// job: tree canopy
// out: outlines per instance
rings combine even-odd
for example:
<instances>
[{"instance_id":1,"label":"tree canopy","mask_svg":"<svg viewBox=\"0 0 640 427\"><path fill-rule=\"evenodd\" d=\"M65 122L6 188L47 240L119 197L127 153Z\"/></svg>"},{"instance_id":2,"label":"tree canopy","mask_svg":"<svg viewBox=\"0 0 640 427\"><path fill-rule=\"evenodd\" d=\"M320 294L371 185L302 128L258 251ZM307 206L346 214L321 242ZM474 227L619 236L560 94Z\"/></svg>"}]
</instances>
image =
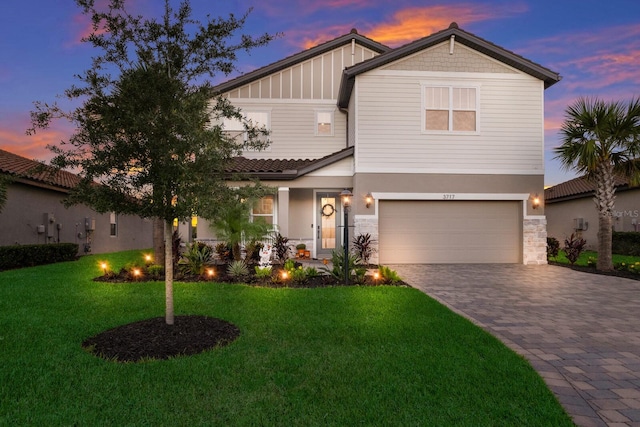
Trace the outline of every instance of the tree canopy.
<instances>
[{"instance_id":1,"label":"tree canopy","mask_svg":"<svg viewBox=\"0 0 640 427\"><path fill-rule=\"evenodd\" d=\"M173 323L172 289L171 225L174 219L184 221L196 213L205 212L210 216L228 199L231 191L225 184L225 165L245 148L262 149L269 143L266 130L257 128L224 98L216 96L208 79L221 73L228 74L233 71L238 52L263 46L275 37L269 34L253 37L238 33L245 23L247 16L214 19L208 16L205 23L193 18L189 1L181 1L176 10L165 0L162 19L146 18L128 13L125 0L110 0L103 11L94 0L75 0L83 13L91 18L93 32L81 41L91 44L100 53L94 57L90 68L77 76L80 83L65 90L64 97L81 105L69 111L63 110L58 104L36 103L32 116L32 132L49 126L52 120L63 118L72 122L77 128L68 140L50 148L56 155L52 162L55 166L77 170L82 181L70 194L67 204L87 203L100 212L110 211L162 219L165 223L167 295L167 323ZM238 138L224 131L221 124L226 117L244 123L246 137Z\"/></svg>"}]
</instances>

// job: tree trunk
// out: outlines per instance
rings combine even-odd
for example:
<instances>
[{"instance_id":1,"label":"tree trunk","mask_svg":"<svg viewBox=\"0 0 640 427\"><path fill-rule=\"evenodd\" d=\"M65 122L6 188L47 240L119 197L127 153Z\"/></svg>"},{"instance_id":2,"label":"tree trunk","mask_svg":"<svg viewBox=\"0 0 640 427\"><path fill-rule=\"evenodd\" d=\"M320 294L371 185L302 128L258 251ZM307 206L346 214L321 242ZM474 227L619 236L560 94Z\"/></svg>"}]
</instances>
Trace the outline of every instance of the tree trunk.
<instances>
[{"instance_id":1,"label":"tree trunk","mask_svg":"<svg viewBox=\"0 0 640 427\"><path fill-rule=\"evenodd\" d=\"M165 299L166 305L165 320L167 325L174 325L173 291L173 246L172 241L173 237L172 222L165 222L164 225L165 247Z\"/></svg>"},{"instance_id":2,"label":"tree trunk","mask_svg":"<svg viewBox=\"0 0 640 427\"><path fill-rule=\"evenodd\" d=\"M615 198L615 189L613 171L613 165L609 163L603 163L597 168L596 177L596 190L594 200L597 206L599 219L598 242L598 256L596 266L597 270L608 271L613 270L612 251L612 221Z\"/></svg>"},{"instance_id":3,"label":"tree trunk","mask_svg":"<svg viewBox=\"0 0 640 427\"><path fill-rule=\"evenodd\" d=\"M154 264L161 265L165 265L165 250L164 239L165 241L164 232L164 220L157 218L153 218L153 237L154 259Z\"/></svg>"}]
</instances>

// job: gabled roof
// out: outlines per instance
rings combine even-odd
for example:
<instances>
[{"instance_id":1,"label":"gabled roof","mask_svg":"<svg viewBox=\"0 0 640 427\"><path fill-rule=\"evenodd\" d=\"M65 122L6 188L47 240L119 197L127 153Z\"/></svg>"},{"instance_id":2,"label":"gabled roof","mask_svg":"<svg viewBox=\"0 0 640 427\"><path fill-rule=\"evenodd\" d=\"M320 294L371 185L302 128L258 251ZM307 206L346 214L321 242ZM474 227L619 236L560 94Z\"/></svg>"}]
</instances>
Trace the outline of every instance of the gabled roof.
<instances>
[{"instance_id":1,"label":"gabled roof","mask_svg":"<svg viewBox=\"0 0 640 427\"><path fill-rule=\"evenodd\" d=\"M332 164L338 161L353 155L354 149L350 147L319 159L248 159L244 157L236 157L233 162L226 170L229 175L240 174L265 180L292 180Z\"/></svg>"},{"instance_id":2,"label":"gabled roof","mask_svg":"<svg viewBox=\"0 0 640 427\"><path fill-rule=\"evenodd\" d=\"M229 91L287 68L307 60L335 49L341 46L350 44L353 39L359 44L376 52L381 53L389 51L391 49L384 45L359 34L353 28L350 33L308 49L261 68L255 70L216 86L213 89L215 93L223 93Z\"/></svg>"},{"instance_id":3,"label":"gabled roof","mask_svg":"<svg viewBox=\"0 0 640 427\"><path fill-rule=\"evenodd\" d=\"M545 197L545 203L553 203L568 200L590 197L594 195L596 187L596 183L592 180L590 180L585 177L579 177L545 189L544 195ZM616 190L625 190L629 188L629 184L628 180L620 176L615 176L614 179Z\"/></svg>"},{"instance_id":4,"label":"gabled roof","mask_svg":"<svg viewBox=\"0 0 640 427\"><path fill-rule=\"evenodd\" d=\"M388 64L450 39L451 36L455 36L455 43L459 43L539 79L543 80L546 88L556 83L561 79L560 75L534 62L463 30L454 22L446 29L392 50L344 70L338 97L338 107L347 108L355 82L355 77L360 74Z\"/></svg>"},{"instance_id":5,"label":"gabled roof","mask_svg":"<svg viewBox=\"0 0 640 427\"><path fill-rule=\"evenodd\" d=\"M79 176L63 170L58 170L37 161L28 159L10 152L0 149L0 173L4 173L12 176L20 182L47 188L54 187L59 190L68 190L74 188L81 180Z\"/></svg>"}]
</instances>

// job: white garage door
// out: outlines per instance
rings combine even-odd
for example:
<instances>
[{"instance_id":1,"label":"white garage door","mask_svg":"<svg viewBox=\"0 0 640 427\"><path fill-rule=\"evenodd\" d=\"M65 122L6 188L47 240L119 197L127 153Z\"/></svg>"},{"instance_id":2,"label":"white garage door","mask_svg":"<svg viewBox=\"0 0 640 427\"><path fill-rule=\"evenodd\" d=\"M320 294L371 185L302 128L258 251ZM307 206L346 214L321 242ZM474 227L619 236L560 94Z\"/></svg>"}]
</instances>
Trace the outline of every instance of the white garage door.
<instances>
[{"instance_id":1,"label":"white garage door","mask_svg":"<svg viewBox=\"0 0 640 427\"><path fill-rule=\"evenodd\" d=\"M438 263L521 263L521 202L511 201L379 201L379 256L381 264Z\"/></svg>"}]
</instances>

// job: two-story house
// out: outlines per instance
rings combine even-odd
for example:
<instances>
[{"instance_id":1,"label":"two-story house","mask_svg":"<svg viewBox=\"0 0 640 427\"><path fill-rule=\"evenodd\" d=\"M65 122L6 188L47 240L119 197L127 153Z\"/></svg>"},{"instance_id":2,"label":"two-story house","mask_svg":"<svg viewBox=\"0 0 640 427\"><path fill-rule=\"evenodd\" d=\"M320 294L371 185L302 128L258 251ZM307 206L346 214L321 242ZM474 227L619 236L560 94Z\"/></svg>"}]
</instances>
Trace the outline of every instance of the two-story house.
<instances>
[{"instance_id":1,"label":"two-story house","mask_svg":"<svg viewBox=\"0 0 640 427\"><path fill-rule=\"evenodd\" d=\"M533 200L543 196L544 174L544 90L560 80L559 74L458 28L455 22L447 29L393 50L361 35L355 31L219 85L216 89L240 108L247 117L271 130L272 145L265 151L246 151L234 164L233 171L252 175L277 188L277 194L258 203L252 212L273 224L293 242L304 242L315 258L330 257L331 251L342 246L343 209L339 195L346 188L354 194L349 214L350 236L369 232L376 242L378 251L373 261L383 264L408 263L546 263L546 224L543 207ZM198 238L206 238L212 234L202 222L198 224Z\"/></svg>"}]
</instances>

